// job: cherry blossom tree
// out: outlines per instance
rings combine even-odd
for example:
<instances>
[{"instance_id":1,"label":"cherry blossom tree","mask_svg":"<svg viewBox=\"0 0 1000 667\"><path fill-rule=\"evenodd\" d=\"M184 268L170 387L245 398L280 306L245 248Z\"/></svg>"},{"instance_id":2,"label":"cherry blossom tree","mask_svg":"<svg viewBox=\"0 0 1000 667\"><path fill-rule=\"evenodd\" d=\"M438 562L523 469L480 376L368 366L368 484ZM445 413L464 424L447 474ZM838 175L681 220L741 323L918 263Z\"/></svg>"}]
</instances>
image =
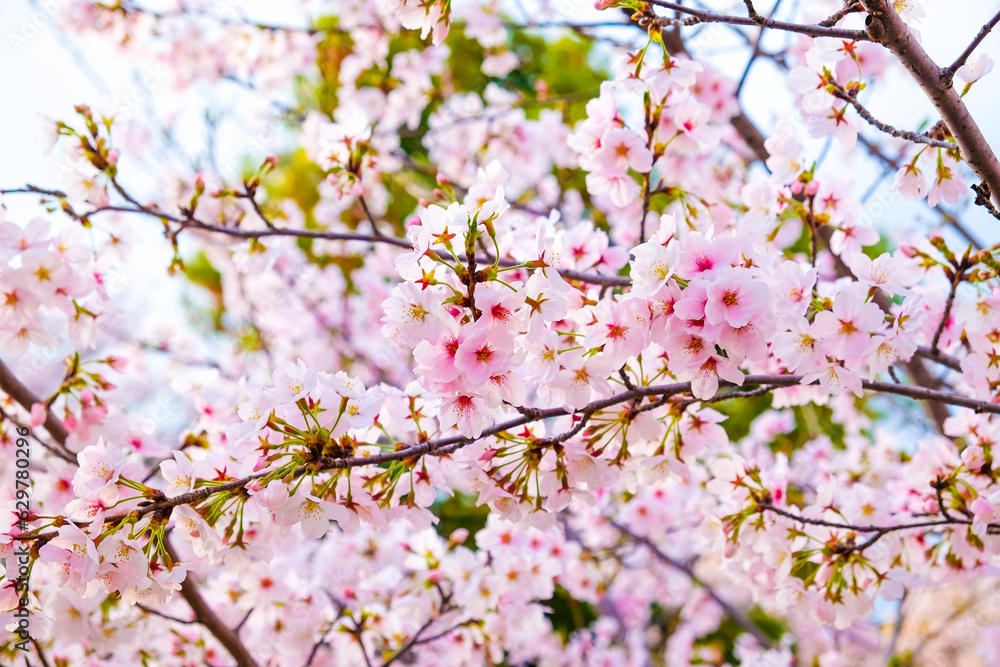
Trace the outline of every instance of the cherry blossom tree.
<instances>
[{"instance_id":1,"label":"cherry blossom tree","mask_svg":"<svg viewBox=\"0 0 1000 667\"><path fill-rule=\"evenodd\" d=\"M348 0L287 4L314 17L297 25L261 23L234 3L71 0L52 15L66 39L100 41L140 71L155 72L138 96L87 101L45 125L60 182L4 184L0 206L0 490L8 511L0 514L2 662L35 665L726 665L994 664L1000 642L996 559L1000 552L1000 487L992 453L1000 426L1000 246L990 230L1000 217L1000 162L965 101L989 94L993 61L981 46L1000 17L969 18L952 63L935 62L920 39L933 31L918 0L708 3L617 0L573 1ZM164 294L140 294L121 267L150 264L154 246L173 254L160 268ZM887 93L892 81L924 106L907 110ZM13 214L14 203L37 202L36 217Z\"/></svg>"}]
</instances>

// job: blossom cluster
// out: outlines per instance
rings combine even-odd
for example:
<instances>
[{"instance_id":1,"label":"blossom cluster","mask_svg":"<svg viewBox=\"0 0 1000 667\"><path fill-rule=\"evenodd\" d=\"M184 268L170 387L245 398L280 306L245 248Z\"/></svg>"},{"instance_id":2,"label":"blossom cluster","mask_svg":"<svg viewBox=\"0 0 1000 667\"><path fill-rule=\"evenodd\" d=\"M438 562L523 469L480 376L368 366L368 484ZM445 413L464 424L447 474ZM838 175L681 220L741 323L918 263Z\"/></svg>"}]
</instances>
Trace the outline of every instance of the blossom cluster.
<instances>
[{"instance_id":1,"label":"blossom cluster","mask_svg":"<svg viewBox=\"0 0 1000 667\"><path fill-rule=\"evenodd\" d=\"M31 510L24 521L11 493L0 533L0 622L11 628L20 607L18 549L30 543L32 631L49 664L412 664L416 665L875 664L931 650L921 600L979 624L986 658L1000 627L967 592L985 590L1000 552L1000 488L993 458L1000 387L1000 266L995 247L971 248L948 232L901 234L895 205L876 214L834 155L873 133L865 106L897 63L889 50L870 40L793 35L780 55L754 49L783 73L793 105L774 104L780 122L756 140L741 109L739 84L712 66L703 45L714 25L679 49L645 3L624 2L639 40L620 48L627 22L590 41L542 41L543 21L517 26L501 2L451 3L446 0L349 0L309 27L260 24L198 4L159 11L81 1L57 20L71 33L112 36L122 56L166 68L149 91L164 117L148 124L115 99L77 108L78 120L50 124L68 166L61 190L25 189L51 210L25 224L0 216L0 447L12 448L22 423L33 430ZM156 193L138 196L133 174L156 142L191 120L199 86L238 88L248 137L236 156L260 167L246 173L194 155L155 171ZM900 138L883 157L896 204L957 206L969 200L970 157L943 123ZM109 284L144 223L167 238L169 270L184 291L189 317L164 322L138 284ZM968 93L985 85L993 63L985 55L956 69ZM790 12L816 29L844 3L824 0ZM866 15L845 10L834 30L860 30ZM895 6L910 30L923 14L918 2ZM596 52L613 55L610 75L593 64ZM543 3L539 15L562 21L555 3ZM15 471L14 456L0 458L0 477Z\"/></svg>"}]
</instances>

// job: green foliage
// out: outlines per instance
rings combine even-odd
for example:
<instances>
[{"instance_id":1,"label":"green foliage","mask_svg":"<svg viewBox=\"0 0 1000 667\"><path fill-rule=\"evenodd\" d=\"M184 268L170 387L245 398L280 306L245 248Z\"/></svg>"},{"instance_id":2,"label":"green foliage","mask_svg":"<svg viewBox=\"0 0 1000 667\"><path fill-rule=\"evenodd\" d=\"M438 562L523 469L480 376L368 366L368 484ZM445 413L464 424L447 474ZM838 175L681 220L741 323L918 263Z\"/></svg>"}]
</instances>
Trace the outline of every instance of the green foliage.
<instances>
[{"instance_id":1,"label":"green foliage","mask_svg":"<svg viewBox=\"0 0 1000 667\"><path fill-rule=\"evenodd\" d=\"M588 100L598 96L601 83L609 78L609 72L592 64L592 44L576 36L565 36L553 41L525 31L513 31L509 48L520 57L521 65L500 81L505 88L518 91L541 103L546 97L560 97L567 121L573 123L585 117L585 105ZM546 85L545 97L540 97L536 88L543 80ZM528 109L528 117L537 117L537 109Z\"/></svg>"},{"instance_id":2,"label":"green foliage","mask_svg":"<svg viewBox=\"0 0 1000 667\"><path fill-rule=\"evenodd\" d=\"M845 431L843 425L834 420L832 409L827 406L808 404L804 406L796 406L792 408L795 419L795 426L792 431L786 434L780 434L772 443L772 450L790 455L810 441L822 435L826 435L837 449L845 448L844 439Z\"/></svg>"},{"instance_id":3,"label":"green foliage","mask_svg":"<svg viewBox=\"0 0 1000 667\"><path fill-rule=\"evenodd\" d=\"M183 274L192 283L205 289L209 294L211 298L208 306L184 297L183 302L191 323L200 328L204 327L205 322L209 323L211 330L216 332L224 330L223 318L225 311L223 303L223 294L221 274L212 264L204 253L199 251L193 258L183 261L184 270Z\"/></svg>"},{"instance_id":4,"label":"green foliage","mask_svg":"<svg viewBox=\"0 0 1000 667\"><path fill-rule=\"evenodd\" d=\"M591 604L576 599L560 585L556 584L553 596L540 603L551 609L546 614L554 629L565 642L576 631L590 627L600 616L600 612Z\"/></svg>"},{"instance_id":5,"label":"green foliage","mask_svg":"<svg viewBox=\"0 0 1000 667\"><path fill-rule=\"evenodd\" d=\"M436 501L430 508L433 514L438 517L439 521L435 527L438 534L445 538L449 538L454 531L460 528L466 529L470 535L463 544L473 550L477 548L475 536L486 525L489 509L487 505L476 506L475 497L465 494L457 493L445 499Z\"/></svg>"},{"instance_id":6,"label":"green foliage","mask_svg":"<svg viewBox=\"0 0 1000 667\"><path fill-rule=\"evenodd\" d=\"M747 398L732 399L715 403L711 407L728 417L721 425L725 430L730 441L736 442L747 436L754 420L770 408L772 400L771 394Z\"/></svg>"},{"instance_id":7,"label":"green foliage","mask_svg":"<svg viewBox=\"0 0 1000 667\"><path fill-rule=\"evenodd\" d=\"M747 615L751 622L756 626L761 629L766 636L777 644L787 629L785 624L780 620L769 615L759 607L754 606L748 610Z\"/></svg>"},{"instance_id":8,"label":"green foliage","mask_svg":"<svg viewBox=\"0 0 1000 667\"><path fill-rule=\"evenodd\" d=\"M771 444L771 450L790 455L815 438L826 435L836 448L843 448L845 432L843 426L833 419L833 410L827 406L808 404L804 406L795 406L791 408L795 419L793 428L786 433L778 434ZM758 417L771 408L773 397L769 394L763 396L728 400L716 403L712 407L728 417L722 424L731 442L736 442L748 435L753 423Z\"/></svg>"},{"instance_id":9,"label":"green foliage","mask_svg":"<svg viewBox=\"0 0 1000 667\"><path fill-rule=\"evenodd\" d=\"M213 266L208 258L204 253L199 251L193 258L184 261L185 266L184 275L193 283L206 289L216 298L221 300L222 294L222 286L221 273Z\"/></svg>"}]
</instances>

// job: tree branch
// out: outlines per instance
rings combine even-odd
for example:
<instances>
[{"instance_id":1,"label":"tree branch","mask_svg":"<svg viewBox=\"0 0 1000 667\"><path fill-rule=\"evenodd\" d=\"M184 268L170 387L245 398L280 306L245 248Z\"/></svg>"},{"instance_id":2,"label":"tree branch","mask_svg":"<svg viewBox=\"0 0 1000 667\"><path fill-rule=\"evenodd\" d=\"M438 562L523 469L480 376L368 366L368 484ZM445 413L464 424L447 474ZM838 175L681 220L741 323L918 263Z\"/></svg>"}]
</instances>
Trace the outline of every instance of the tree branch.
<instances>
[{"instance_id":1,"label":"tree branch","mask_svg":"<svg viewBox=\"0 0 1000 667\"><path fill-rule=\"evenodd\" d=\"M40 398L33 394L10 370L0 358L0 388L25 409L30 412L34 404L45 402ZM66 448L68 433L61 423L50 410L47 410L44 427L56 442L59 448L61 457L73 463L77 462L76 456Z\"/></svg>"},{"instance_id":2,"label":"tree branch","mask_svg":"<svg viewBox=\"0 0 1000 667\"><path fill-rule=\"evenodd\" d=\"M193 217L181 217L144 206L126 194L122 194L133 206L108 205L80 214L72 210L64 211L78 221L102 212L114 212L145 215L178 224L179 228L170 232L175 235L187 229L205 231L242 239L257 239L271 237L284 237L305 238L340 241L358 241L372 243L383 243L410 250L413 245L405 239L386 235L376 230L374 234L345 233L285 228L272 225L260 230L249 230L212 224ZM631 280L623 277L594 274L568 269L559 269L559 274L568 279L609 287L631 285ZM17 189L0 190L4 193L31 193L54 197L65 200L66 194L55 190L45 190L31 186ZM508 267L523 263L508 258L500 258L500 266Z\"/></svg>"},{"instance_id":3,"label":"tree branch","mask_svg":"<svg viewBox=\"0 0 1000 667\"><path fill-rule=\"evenodd\" d=\"M636 542L646 547L658 560L683 573L697 586L703 589L725 612L729 616L757 640L759 644L767 648L774 648L774 642L740 610L720 596L717 591L698 576L691 567L673 558L660 549L656 544L647 538L633 533L625 526L609 519L609 523L620 532Z\"/></svg>"},{"instance_id":4,"label":"tree branch","mask_svg":"<svg viewBox=\"0 0 1000 667\"><path fill-rule=\"evenodd\" d=\"M757 510L761 512L769 511L804 524L808 524L841 530L846 530L858 533L873 533L872 537L862 543L849 547L851 551L863 551L869 547L886 534L897 531L958 525L972 525L972 520L958 519L950 516L946 518L887 526L865 525L856 525L807 517L764 503L758 503ZM991 523L986 526L993 531L1000 530L1000 525Z\"/></svg>"},{"instance_id":5,"label":"tree branch","mask_svg":"<svg viewBox=\"0 0 1000 667\"><path fill-rule=\"evenodd\" d=\"M942 70L942 77L949 82L952 80L958 69L964 66L968 59L979 45L1000 20L1000 11L990 21L985 24L973 40L952 64Z\"/></svg>"},{"instance_id":6,"label":"tree branch","mask_svg":"<svg viewBox=\"0 0 1000 667\"><path fill-rule=\"evenodd\" d=\"M181 585L181 595L190 606L198 622L206 628L226 649L236 661L238 667L259 667L257 663L243 644L234 630L225 625L204 599L193 579L192 573L189 572ZM172 561L179 562L176 552L169 541L169 536L164 536L163 544Z\"/></svg>"},{"instance_id":7,"label":"tree branch","mask_svg":"<svg viewBox=\"0 0 1000 667\"><path fill-rule=\"evenodd\" d=\"M594 413L622 403L649 397L665 398L691 392L691 382L639 387L591 403L577 411L564 408L524 409L525 414L486 428L478 437L451 436L377 455L324 460L318 470L313 466L301 466L294 473L295 478L305 474L379 464L409 459L426 455L443 456L475 442L510 429L537 421L577 413ZM970 398L962 395L919 387L872 381L862 381L863 388L876 392L897 395L918 400L965 407L981 412L1000 414L1000 404ZM204 487L138 508L130 512L104 517L105 525L119 522L129 517L141 517L152 512L168 509L179 505L197 503L217 493L236 490L257 479L265 477L274 471L263 471L244 478ZM747 375L742 386L767 386L771 389L799 385L802 379L802 375ZM46 540L56 536L56 531L14 537L21 540ZM749 395L744 389L732 398ZM731 397L723 393L718 400L724 400ZM721 386L733 386L730 382L721 381ZM87 526L89 522L78 522L78 526Z\"/></svg>"},{"instance_id":8,"label":"tree branch","mask_svg":"<svg viewBox=\"0 0 1000 667\"><path fill-rule=\"evenodd\" d=\"M837 82L833 81L828 85L833 89L832 95L848 103L855 108L860 116L871 125L894 137L901 138L917 143L925 144L933 147L951 150L958 148L955 143L931 138L913 131L900 130L877 119L857 100L856 96L852 95Z\"/></svg>"},{"instance_id":9,"label":"tree branch","mask_svg":"<svg viewBox=\"0 0 1000 667\"><path fill-rule=\"evenodd\" d=\"M924 91L928 98L938 111L960 147L963 157L982 181L988 185L995 202L1000 203L1000 163L976 122L951 84L950 80L918 43L892 5L886 0L866 0L868 10L878 12L885 29L885 36L881 41L900 61Z\"/></svg>"},{"instance_id":10,"label":"tree branch","mask_svg":"<svg viewBox=\"0 0 1000 667\"><path fill-rule=\"evenodd\" d=\"M817 25L806 25L777 21L754 13L755 17L744 17L725 15L693 8L663 0L646 0L649 4L674 10L693 17L704 23L726 23L734 25L744 25L804 34L814 37L828 37L858 41L872 41L864 31L847 30ZM671 25L672 19L655 18L650 19L660 25Z\"/></svg>"}]
</instances>

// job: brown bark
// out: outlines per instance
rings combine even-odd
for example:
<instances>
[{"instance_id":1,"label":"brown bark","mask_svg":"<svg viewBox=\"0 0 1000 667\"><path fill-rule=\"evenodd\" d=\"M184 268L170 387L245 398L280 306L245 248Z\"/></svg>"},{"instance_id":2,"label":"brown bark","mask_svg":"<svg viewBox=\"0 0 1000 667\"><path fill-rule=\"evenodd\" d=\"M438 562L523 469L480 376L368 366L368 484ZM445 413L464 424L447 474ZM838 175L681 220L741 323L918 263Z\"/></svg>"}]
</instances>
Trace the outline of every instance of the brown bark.
<instances>
[{"instance_id":1,"label":"brown bark","mask_svg":"<svg viewBox=\"0 0 1000 667\"><path fill-rule=\"evenodd\" d=\"M893 53L910 73L939 113L960 147L963 159L967 162L976 174L989 188L993 201L1000 206L1000 162L957 92L952 85L951 76L936 64L918 43L888 0L865 0L868 10L884 24L885 35L880 42Z\"/></svg>"}]
</instances>

